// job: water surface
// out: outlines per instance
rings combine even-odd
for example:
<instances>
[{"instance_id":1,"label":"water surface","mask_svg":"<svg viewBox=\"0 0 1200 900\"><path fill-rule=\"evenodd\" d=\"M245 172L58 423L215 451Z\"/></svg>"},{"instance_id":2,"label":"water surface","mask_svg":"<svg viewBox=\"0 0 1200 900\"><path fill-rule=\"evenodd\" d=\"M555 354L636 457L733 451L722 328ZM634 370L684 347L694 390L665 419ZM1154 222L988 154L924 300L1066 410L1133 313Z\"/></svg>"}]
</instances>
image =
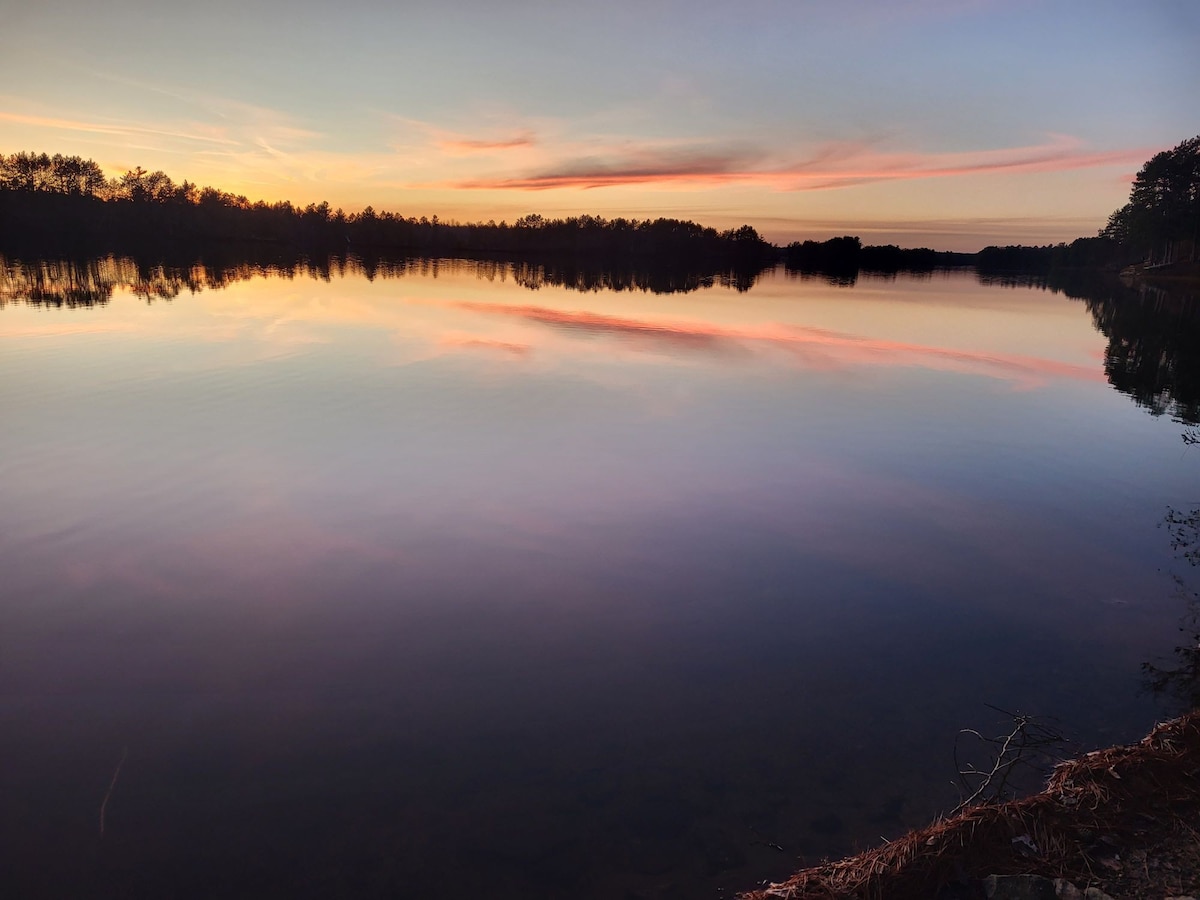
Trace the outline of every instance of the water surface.
<instances>
[{"instance_id":1,"label":"water surface","mask_svg":"<svg viewBox=\"0 0 1200 900\"><path fill-rule=\"evenodd\" d=\"M589 290L505 265L441 261L375 269L166 273L111 258L82 267L8 261L0 316L0 881L12 896L265 896L720 897L787 874L801 861L874 843L957 803L951 748L959 728L997 725L987 704L1057 717L1086 746L1137 737L1164 709L1141 691L1140 663L1170 651L1181 609L1170 578L1180 565L1160 524L1168 507L1196 502L1200 461L1182 445L1170 401L1156 417L1109 384L1116 345L1084 302L1038 288L980 284L972 273L859 280L852 288L770 272L752 286L709 279L684 292ZM120 764L99 834L99 809Z\"/></svg>"}]
</instances>

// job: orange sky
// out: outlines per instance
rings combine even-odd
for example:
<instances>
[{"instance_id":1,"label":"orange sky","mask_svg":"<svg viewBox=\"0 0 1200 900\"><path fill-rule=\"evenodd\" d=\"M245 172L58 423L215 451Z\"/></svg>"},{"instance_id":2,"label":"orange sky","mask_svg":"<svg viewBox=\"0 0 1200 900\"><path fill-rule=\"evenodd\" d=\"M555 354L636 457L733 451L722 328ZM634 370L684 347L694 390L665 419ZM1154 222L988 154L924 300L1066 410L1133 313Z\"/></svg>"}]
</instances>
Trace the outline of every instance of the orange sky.
<instances>
[{"instance_id":1,"label":"orange sky","mask_svg":"<svg viewBox=\"0 0 1200 900\"><path fill-rule=\"evenodd\" d=\"M1155 0L1131 10L1118 2L869 0L853 5L755 0L739 7L658 0L592 5L518 0L501 8L468 0L383 9L365 0L329 7L311 2L216 3L192 10L129 0L99 7L76 0L48 0L11 13L0 41L0 151L39 150L87 155L115 175L136 165L259 199L330 203L351 212L365 206L464 221L511 220L528 213L683 217L722 228L748 222L777 242L855 232L869 242L973 250L989 243L1042 243L1093 234L1126 198L1130 180L1146 157L1195 133L1193 87L1200 82L1200 13L1184 0Z\"/></svg>"}]
</instances>

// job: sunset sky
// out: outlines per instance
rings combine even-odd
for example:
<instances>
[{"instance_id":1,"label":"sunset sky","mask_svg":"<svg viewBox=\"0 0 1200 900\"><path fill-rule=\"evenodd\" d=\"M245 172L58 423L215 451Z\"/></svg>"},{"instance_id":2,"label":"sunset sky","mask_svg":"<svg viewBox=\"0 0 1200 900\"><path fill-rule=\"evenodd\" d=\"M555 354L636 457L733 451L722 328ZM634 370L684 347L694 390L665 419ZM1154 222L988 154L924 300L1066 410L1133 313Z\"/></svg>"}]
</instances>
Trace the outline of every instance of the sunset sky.
<instances>
[{"instance_id":1,"label":"sunset sky","mask_svg":"<svg viewBox=\"0 0 1200 900\"><path fill-rule=\"evenodd\" d=\"M1200 5L1194 1L882 0L744 0L740 3L610 0L606 3L539 0L442 0L435 2L224 0L185 4L162 0L7 0L0 36L0 153L33 150L90 156L112 176L137 165L262 200L327 201L352 212L365 207L462 220L514 219L527 213L684 217L722 228L748 222L776 243L854 232L868 242L973 250L990 243L1046 243L1094 233L1126 198L1131 177L1149 156L1200 132Z\"/></svg>"}]
</instances>

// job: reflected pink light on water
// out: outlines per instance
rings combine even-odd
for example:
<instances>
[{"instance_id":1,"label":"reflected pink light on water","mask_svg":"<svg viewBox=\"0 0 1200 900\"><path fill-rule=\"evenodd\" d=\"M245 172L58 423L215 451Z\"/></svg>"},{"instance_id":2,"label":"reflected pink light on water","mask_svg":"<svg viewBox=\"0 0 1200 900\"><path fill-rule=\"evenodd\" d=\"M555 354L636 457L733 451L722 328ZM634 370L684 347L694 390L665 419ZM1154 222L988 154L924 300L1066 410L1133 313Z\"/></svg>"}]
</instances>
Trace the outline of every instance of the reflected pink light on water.
<instances>
[{"instance_id":1,"label":"reflected pink light on water","mask_svg":"<svg viewBox=\"0 0 1200 900\"><path fill-rule=\"evenodd\" d=\"M534 349L528 344L454 334L448 335L439 340L439 346L458 349L471 350L497 351L519 357L528 356Z\"/></svg>"},{"instance_id":2,"label":"reflected pink light on water","mask_svg":"<svg viewBox=\"0 0 1200 900\"><path fill-rule=\"evenodd\" d=\"M571 312L536 306L511 306L464 301L452 304L458 308L486 314L518 318L579 334L599 334L643 340L651 347L657 343L676 349L729 353L768 345L792 352L808 366L826 370L859 366L918 366L987 376L1016 383L1020 387L1036 387L1053 378L1103 383L1104 373L1095 368L1051 359L1015 354L989 353L878 339L819 328L778 325L755 329L738 329L707 323L655 322L604 315L585 311Z\"/></svg>"}]
</instances>

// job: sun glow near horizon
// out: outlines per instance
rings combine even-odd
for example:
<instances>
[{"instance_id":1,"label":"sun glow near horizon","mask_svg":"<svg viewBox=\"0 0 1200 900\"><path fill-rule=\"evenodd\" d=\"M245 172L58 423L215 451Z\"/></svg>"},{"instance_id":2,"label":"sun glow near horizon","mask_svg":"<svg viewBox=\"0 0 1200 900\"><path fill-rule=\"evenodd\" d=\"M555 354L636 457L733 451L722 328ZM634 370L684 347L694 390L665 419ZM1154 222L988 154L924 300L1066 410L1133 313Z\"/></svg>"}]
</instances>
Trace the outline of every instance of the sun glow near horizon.
<instances>
[{"instance_id":1,"label":"sun glow near horizon","mask_svg":"<svg viewBox=\"0 0 1200 900\"><path fill-rule=\"evenodd\" d=\"M1017 4L866 3L849 15L825 3L795 9L763 0L737 14L716 4L618 3L602 12L576 3L548 10L528 2L500 11L467 1L439 10L417 3L389 12L355 1L339 14L304 4L291 15L272 3L228 8L230 28L219 28L220 10L151 10L142 0L127 0L105 15L69 0L20 11L0 42L8 90L0 94L0 149L85 155L114 176L137 166L258 200L320 203L353 212L366 208L459 221L513 220L525 214L687 218L720 228L748 222L775 243L858 232L872 242L973 251L989 243L1046 243L1094 233L1127 195L1129 179L1146 158L1194 131L1186 86L1200 81L1200 65L1184 50L1200 33L1197 14L1182 2L1153 2L1132 22L1121 4ZM50 69L36 63L51 51L62 63ZM133 40L144 53L119 52ZM1104 60L1120 51L1120 70Z\"/></svg>"}]
</instances>

